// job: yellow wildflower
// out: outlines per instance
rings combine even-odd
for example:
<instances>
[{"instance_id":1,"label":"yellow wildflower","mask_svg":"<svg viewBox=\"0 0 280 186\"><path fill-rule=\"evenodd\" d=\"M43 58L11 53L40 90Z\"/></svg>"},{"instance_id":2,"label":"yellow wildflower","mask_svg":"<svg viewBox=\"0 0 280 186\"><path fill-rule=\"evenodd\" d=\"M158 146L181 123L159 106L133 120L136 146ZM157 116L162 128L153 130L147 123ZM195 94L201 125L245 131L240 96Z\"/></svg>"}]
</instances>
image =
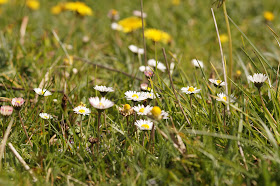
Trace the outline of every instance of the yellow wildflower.
<instances>
[{"instance_id":1,"label":"yellow wildflower","mask_svg":"<svg viewBox=\"0 0 280 186\"><path fill-rule=\"evenodd\" d=\"M82 16L84 16L89 15L89 16L93 14L93 13L90 7L88 7L85 3L81 2L69 2L65 4L65 9L68 10L75 12L76 12Z\"/></svg>"},{"instance_id":2,"label":"yellow wildflower","mask_svg":"<svg viewBox=\"0 0 280 186\"><path fill-rule=\"evenodd\" d=\"M154 106L152 110L151 109L151 113L154 119L158 120L162 119L162 115L160 114L162 114L162 110L157 106Z\"/></svg>"},{"instance_id":3,"label":"yellow wildflower","mask_svg":"<svg viewBox=\"0 0 280 186\"><path fill-rule=\"evenodd\" d=\"M180 5L181 1L182 0L172 0L172 4L175 6L176 6Z\"/></svg>"},{"instance_id":4,"label":"yellow wildflower","mask_svg":"<svg viewBox=\"0 0 280 186\"><path fill-rule=\"evenodd\" d=\"M0 0L0 5L5 4L9 1L7 0Z\"/></svg>"},{"instance_id":5,"label":"yellow wildflower","mask_svg":"<svg viewBox=\"0 0 280 186\"><path fill-rule=\"evenodd\" d=\"M152 40L156 42L160 42L165 43L165 44L170 42L171 41L171 37L168 33L155 29L147 29L144 34L146 38Z\"/></svg>"},{"instance_id":6,"label":"yellow wildflower","mask_svg":"<svg viewBox=\"0 0 280 186\"><path fill-rule=\"evenodd\" d=\"M228 36L226 34L222 34L221 33L220 38L221 43L225 43L228 42Z\"/></svg>"},{"instance_id":7,"label":"yellow wildflower","mask_svg":"<svg viewBox=\"0 0 280 186\"><path fill-rule=\"evenodd\" d=\"M265 11L263 15L264 17L267 21L271 21L274 20L274 14L273 13L269 11Z\"/></svg>"},{"instance_id":8,"label":"yellow wildflower","mask_svg":"<svg viewBox=\"0 0 280 186\"><path fill-rule=\"evenodd\" d=\"M52 7L51 9L51 13L55 15L56 15L60 13L64 10L64 5L65 4L61 3L57 5Z\"/></svg>"},{"instance_id":9,"label":"yellow wildflower","mask_svg":"<svg viewBox=\"0 0 280 186\"><path fill-rule=\"evenodd\" d=\"M33 10L38 10L40 8L40 4L39 1L35 0L27 0L26 4L28 7L29 8Z\"/></svg>"},{"instance_id":10,"label":"yellow wildflower","mask_svg":"<svg viewBox=\"0 0 280 186\"><path fill-rule=\"evenodd\" d=\"M141 18L135 17L129 17L124 19L123 19L118 22L118 26L119 24L122 28L122 31L126 33L129 32L131 32L140 28L142 28L142 22ZM145 20L144 22L144 27L145 25Z\"/></svg>"}]
</instances>

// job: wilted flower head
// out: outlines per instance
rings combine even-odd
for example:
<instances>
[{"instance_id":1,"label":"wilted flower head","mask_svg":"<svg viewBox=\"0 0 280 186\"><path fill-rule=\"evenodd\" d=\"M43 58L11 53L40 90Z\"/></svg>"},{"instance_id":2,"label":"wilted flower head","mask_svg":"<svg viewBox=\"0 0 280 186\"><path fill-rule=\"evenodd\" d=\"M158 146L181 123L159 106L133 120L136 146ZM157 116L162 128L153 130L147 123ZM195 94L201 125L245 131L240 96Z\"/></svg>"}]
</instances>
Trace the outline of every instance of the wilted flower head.
<instances>
[{"instance_id":1,"label":"wilted flower head","mask_svg":"<svg viewBox=\"0 0 280 186\"><path fill-rule=\"evenodd\" d=\"M126 91L125 94L125 96L127 100L131 100L135 102L139 102L145 100L146 98L143 92L130 91Z\"/></svg>"},{"instance_id":2,"label":"wilted flower head","mask_svg":"<svg viewBox=\"0 0 280 186\"><path fill-rule=\"evenodd\" d=\"M86 116L84 115L89 115L91 113L90 109L89 109L84 106L80 106L82 105L76 107L72 110L77 114L80 114Z\"/></svg>"},{"instance_id":3,"label":"wilted flower head","mask_svg":"<svg viewBox=\"0 0 280 186\"><path fill-rule=\"evenodd\" d=\"M139 130L152 130L153 124L154 123L148 120L144 120L140 119L141 120L137 120L135 123L135 124Z\"/></svg>"},{"instance_id":4,"label":"wilted flower head","mask_svg":"<svg viewBox=\"0 0 280 186\"><path fill-rule=\"evenodd\" d=\"M203 62L196 59L192 59L192 61L191 61L193 65L197 68L203 68L204 67Z\"/></svg>"},{"instance_id":5,"label":"wilted flower head","mask_svg":"<svg viewBox=\"0 0 280 186\"><path fill-rule=\"evenodd\" d=\"M133 45L129 45L129 47L128 47L130 51L134 52L132 53L140 54L140 55L144 54L144 49L142 48L138 48L137 46Z\"/></svg>"},{"instance_id":6,"label":"wilted flower head","mask_svg":"<svg viewBox=\"0 0 280 186\"><path fill-rule=\"evenodd\" d=\"M162 63L158 61L157 61L154 59L149 59L148 61L148 65L154 67L155 67L163 72L165 72L166 68L166 66Z\"/></svg>"},{"instance_id":7,"label":"wilted flower head","mask_svg":"<svg viewBox=\"0 0 280 186\"><path fill-rule=\"evenodd\" d=\"M89 101L92 106L97 109L101 111L102 111L109 108L113 106L114 104L113 102L103 97L101 99L98 97L93 97L89 98Z\"/></svg>"},{"instance_id":8,"label":"wilted flower head","mask_svg":"<svg viewBox=\"0 0 280 186\"><path fill-rule=\"evenodd\" d=\"M25 100L22 98L13 98L11 102L14 107L20 107L24 104Z\"/></svg>"},{"instance_id":9,"label":"wilted flower head","mask_svg":"<svg viewBox=\"0 0 280 186\"><path fill-rule=\"evenodd\" d=\"M115 21L119 20L119 14L117 10L113 9L109 10L109 11L107 15L110 20L111 18L111 21Z\"/></svg>"},{"instance_id":10,"label":"wilted flower head","mask_svg":"<svg viewBox=\"0 0 280 186\"><path fill-rule=\"evenodd\" d=\"M190 86L185 87L181 88L181 91L187 94L193 94L201 92L200 91L200 89L195 88L197 87Z\"/></svg>"},{"instance_id":11,"label":"wilted flower head","mask_svg":"<svg viewBox=\"0 0 280 186\"><path fill-rule=\"evenodd\" d=\"M221 81L222 80L209 79L210 82L214 84L214 86L221 87L221 86L225 86L225 82Z\"/></svg>"},{"instance_id":12,"label":"wilted flower head","mask_svg":"<svg viewBox=\"0 0 280 186\"><path fill-rule=\"evenodd\" d=\"M126 104L121 107L119 107L119 111L122 115L126 117L127 116L132 115L134 112L133 108L128 104Z\"/></svg>"},{"instance_id":13,"label":"wilted flower head","mask_svg":"<svg viewBox=\"0 0 280 186\"><path fill-rule=\"evenodd\" d=\"M152 108L154 108L149 105L146 106L138 104L138 106L134 106L133 109L138 115L148 115L152 109Z\"/></svg>"},{"instance_id":14,"label":"wilted flower head","mask_svg":"<svg viewBox=\"0 0 280 186\"><path fill-rule=\"evenodd\" d=\"M215 100L220 101L225 103L229 103L228 102L229 97L224 93L220 93L216 95L219 97ZM230 97L230 102L235 102L235 98L232 94Z\"/></svg>"},{"instance_id":15,"label":"wilted flower head","mask_svg":"<svg viewBox=\"0 0 280 186\"><path fill-rule=\"evenodd\" d=\"M265 11L263 14L263 15L265 19L265 20L270 21L274 20L274 14L273 13L269 11Z\"/></svg>"},{"instance_id":16,"label":"wilted flower head","mask_svg":"<svg viewBox=\"0 0 280 186\"><path fill-rule=\"evenodd\" d=\"M1 114L5 116L10 116L13 112L13 107L12 106L8 106L4 105L5 106L1 106L0 111Z\"/></svg>"},{"instance_id":17,"label":"wilted flower head","mask_svg":"<svg viewBox=\"0 0 280 186\"><path fill-rule=\"evenodd\" d=\"M137 10L134 10L133 13L134 16L138 17L142 17L141 15L141 11ZM146 18L147 16L148 15L144 12L143 11L143 18Z\"/></svg>"},{"instance_id":18,"label":"wilted flower head","mask_svg":"<svg viewBox=\"0 0 280 186\"><path fill-rule=\"evenodd\" d=\"M43 119L52 119L53 118L50 114L46 113L40 113L39 116Z\"/></svg>"},{"instance_id":19,"label":"wilted flower head","mask_svg":"<svg viewBox=\"0 0 280 186\"><path fill-rule=\"evenodd\" d=\"M32 89L39 95L48 96L52 95L53 94L49 91L45 89L37 88Z\"/></svg>"},{"instance_id":20,"label":"wilted flower head","mask_svg":"<svg viewBox=\"0 0 280 186\"><path fill-rule=\"evenodd\" d=\"M249 75L248 78L251 82L255 83L254 84L257 88L261 88L263 84L267 79L268 78L265 74L259 73L255 73L253 76Z\"/></svg>"},{"instance_id":21,"label":"wilted flower head","mask_svg":"<svg viewBox=\"0 0 280 186\"><path fill-rule=\"evenodd\" d=\"M142 22L141 18L135 17L130 17L120 20L117 24L121 26L121 31L125 32L126 33L131 32L140 28L142 28ZM144 21L144 25L145 27L145 23Z\"/></svg>"},{"instance_id":22,"label":"wilted flower head","mask_svg":"<svg viewBox=\"0 0 280 186\"><path fill-rule=\"evenodd\" d=\"M168 33L155 29L146 29L144 33L144 34L146 38L151 40L155 42L161 42L165 44L169 43L170 41L171 43L171 37Z\"/></svg>"}]
</instances>

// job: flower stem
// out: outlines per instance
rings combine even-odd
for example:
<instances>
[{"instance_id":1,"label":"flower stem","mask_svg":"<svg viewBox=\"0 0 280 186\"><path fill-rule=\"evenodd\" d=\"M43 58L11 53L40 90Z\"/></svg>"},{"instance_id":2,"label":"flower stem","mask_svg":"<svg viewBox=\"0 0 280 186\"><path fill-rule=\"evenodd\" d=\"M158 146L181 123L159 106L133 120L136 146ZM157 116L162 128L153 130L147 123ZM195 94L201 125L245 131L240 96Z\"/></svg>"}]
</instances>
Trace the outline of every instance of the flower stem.
<instances>
[{"instance_id":1,"label":"flower stem","mask_svg":"<svg viewBox=\"0 0 280 186\"><path fill-rule=\"evenodd\" d=\"M31 142L27 132L24 125L20 112L19 110L18 112L19 118L24 131L27 138L32 148L33 146L32 142Z\"/></svg>"},{"instance_id":2,"label":"flower stem","mask_svg":"<svg viewBox=\"0 0 280 186\"><path fill-rule=\"evenodd\" d=\"M267 108L268 107L266 107L261 94L260 88L258 88L259 95L261 100L261 102L263 106L263 107L274 123L277 128L277 123L275 119L274 119L272 115Z\"/></svg>"},{"instance_id":3,"label":"flower stem","mask_svg":"<svg viewBox=\"0 0 280 186\"><path fill-rule=\"evenodd\" d=\"M99 156L99 152L100 138L100 131L101 117L101 113L103 112L98 112L98 128L97 132L99 133L97 133L98 137L97 148L98 157Z\"/></svg>"}]
</instances>

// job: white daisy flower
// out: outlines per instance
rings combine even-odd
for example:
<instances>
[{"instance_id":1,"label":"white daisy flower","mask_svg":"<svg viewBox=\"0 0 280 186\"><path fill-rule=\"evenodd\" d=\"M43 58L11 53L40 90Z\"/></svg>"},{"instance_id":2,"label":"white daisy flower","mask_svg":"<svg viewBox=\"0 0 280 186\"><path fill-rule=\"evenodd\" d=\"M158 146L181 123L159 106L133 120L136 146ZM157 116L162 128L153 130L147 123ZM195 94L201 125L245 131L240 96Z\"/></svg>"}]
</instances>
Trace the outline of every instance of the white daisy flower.
<instances>
[{"instance_id":1,"label":"white daisy flower","mask_svg":"<svg viewBox=\"0 0 280 186\"><path fill-rule=\"evenodd\" d=\"M111 87L102 86L101 84L101 86L97 85L93 88L96 90L100 92L102 96L104 96L109 92L114 92L114 89Z\"/></svg>"},{"instance_id":2,"label":"white daisy flower","mask_svg":"<svg viewBox=\"0 0 280 186\"><path fill-rule=\"evenodd\" d=\"M137 46L133 45L129 45L129 47L128 47L130 51L132 51L134 53L142 55L144 54L144 49L142 48L138 48Z\"/></svg>"},{"instance_id":3,"label":"white daisy flower","mask_svg":"<svg viewBox=\"0 0 280 186\"><path fill-rule=\"evenodd\" d=\"M139 69L141 72L148 71L152 71L153 69L151 67L147 66L140 66Z\"/></svg>"},{"instance_id":4,"label":"white daisy flower","mask_svg":"<svg viewBox=\"0 0 280 186\"><path fill-rule=\"evenodd\" d=\"M158 61L157 61L154 59L149 59L148 61L148 65L154 67L155 67L163 72L165 72L166 68L166 66L162 63Z\"/></svg>"},{"instance_id":5,"label":"white daisy flower","mask_svg":"<svg viewBox=\"0 0 280 186\"><path fill-rule=\"evenodd\" d=\"M115 22L111 24L111 28L114 30L121 31L123 29L122 26L117 23L115 23Z\"/></svg>"},{"instance_id":6,"label":"white daisy flower","mask_svg":"<svg viewBox=\"0 0 280 186\"><path fill-rule=\"evenodd\" d=\"M162 119L169 119L169 115L166 111L162 110L161 113Z\"/></svg>"},{"instance_id":7,"label":"white daisy flower","mask_svg":"<svg viewBox=\"0 0 280 186\"><path fill-rule=\"evenodd\" d=\"M40 113L39 116L43 119L52 119L53 118L50 114L46 113Z\"/></svg>"},{"instance_id":8,"label":"white daisy flower","mask_svg":"<svg viewBox=\"0 0 280 186\"><path fill-rule=\"evenodd\" d=\"M101 99L98 97L92 97L88 99L90 100L89 101L91 105L95 108L99 110L103 110L111 107L115 104L113 102L103 97Z\"/></svg>"},{"instance_id":9,"label":"white daisy flower","mask_svg":"<svg viewBox=\"0 0 280 186\"><path fill-rule=\"evenodd\" d=\"M196 59L192 59L192 61L191 61L193 65L197 68L203 68L204 66L203 62Z\"/></svg>"},{"instance_id":10,"label":"white daisy flower","mask_svg":"<svg viewBox=\"0 0 280 186\"><path fill-rule=\"evenodd\" d=\"M127 100L131 100L137 102L138 102L142 101L146 99L145 94L144 92L128 91L126 91L125 94L125 96Z\"/></svg>"},{"instance_id":11,"label":"white daisy flower","mask_svg":"<svg viewBox=\"0 0 280 186\"><path fill-rule=\"evenodd\" d=\"M137 17L141 17L141 11L138 10L134 10L133 13L133 15ZM143 13L143 18L146 18L147 16L147 15L144 11Z\"/></svg>"},{"instance_id":12,"label":"white daisy flower","mask_svg":"<svg viewBox=\"0 0 280 186\"><path fill-rule=\"evenodd\" d=\"M154 123L149 120L145 120L139 119L141 120L137 120L135 123L135 124L138 128L140 130L152 130L153 124Z\"/></svg>"},{"instance_id":13,"label":"white daisy flower","mask_svg":"<svg viewBox=\"0 0 280 186\"><path fill-rule=\"evenodd\" d=\"M45 89L37 88L32 89L39 95L48 96L52 95L53 94L49 91Z\"/></svg>"},{"instance_id":14,"label":"white daisy flower","mask_svg":"<svg viewBox=\"0 0 280 186\"><path fill-rule=\"evenodd\" d=\"M217 101L226 102L227 104L228 100L228 96L224 93L221 93L217 94L218 98L216 99ZM230 102L234 102L235 100L234 96L232 94L230 97Z\"/></svg>"},{"instance_id":15,"label":"white daisy flower","mask_svg":"<svg viewBox=\"0 0 280 186\"><path fill-rule=\"evenodd\" d=\"M225 82L224 82L220 80L210 79L208 80L216 86L225 86Z\"/></svg>"},{"instance_id":16,"label":"white daisy flower","mask_svg":"<svg viewBox=\"0 0 280 186\"><path fill-rule=\"evenodd\" d=\"M146 107L143 105L138 104L138 106L134 106L133 109L138 115L147 115L151 111L153 107L152 107L149 105L146 106Z\"/></svg>"},{"instance_id":17,"label":"white daisy flower","mask_svg":"<svg viewBox=\"0 0 280 186\"><path fill-rule=\"evenodd\" d=\"M247 78L252 82L253 82L256 87L259 88L260 88L267 79L268 78L265 74L259 73L255 73L252 77L250 74Z\"/></svg>"},{"instance_id":18,"label":"white daisy flower","mask_svg":"<svg viewBox=\"0 0 280 186\"><path fill-rule=\"evenodd\" d=\"M148 99L155 99L157 96L159 98L160 97L158 93L155 94L155 92L154 94L152 89L151 92L145 92L144 94L147 100Z\"/></svg>"},{"instance_id":19,"label":"white daisy flower","mask_svg":"<svg viewBox=\"0 0 280 186\"><path fill-rule=\"evenodd\" d=\"M187 94L193 94L201 92L200 91L200 89L195 88L197 87L190 86L185 87L181 88L181 91Z\"/></svg>"},{"instance_id":20,"label":"white daisy flower","mask_svg":"<svg viewBox=\"0 0 280 186\"><path fill-rule=\"evenodd\" d=\"M86 116L84 115L89 115L91 113L90 109L87 108L83 106L78 106L73 109L73 110L76 114L80 114Z\"/></svg>"}]
</instances>

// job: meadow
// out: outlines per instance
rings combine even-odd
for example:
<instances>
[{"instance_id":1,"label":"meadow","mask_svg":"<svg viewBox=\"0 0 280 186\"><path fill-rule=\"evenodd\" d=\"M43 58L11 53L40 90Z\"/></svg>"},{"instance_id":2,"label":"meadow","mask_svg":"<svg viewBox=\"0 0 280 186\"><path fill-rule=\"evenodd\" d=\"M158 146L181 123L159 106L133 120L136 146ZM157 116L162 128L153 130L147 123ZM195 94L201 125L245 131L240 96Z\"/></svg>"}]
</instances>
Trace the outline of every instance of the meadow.
<instances>
[{"instance_id":1,"label":"meadow","mask_svg":"<svg viewBox=\"0 0 280 186\"><path fill-rule=\"evenodd\" d=\"M278 185L280 181L280 148L280 100L279 95L280 39L279 0L256 0L252 1L230 0L207 1L203 0L139 0L135 1L121 0L46 1L42 0L0 0L0 156L0 185L260 185Z\"/></svg>"}]
</instances>

